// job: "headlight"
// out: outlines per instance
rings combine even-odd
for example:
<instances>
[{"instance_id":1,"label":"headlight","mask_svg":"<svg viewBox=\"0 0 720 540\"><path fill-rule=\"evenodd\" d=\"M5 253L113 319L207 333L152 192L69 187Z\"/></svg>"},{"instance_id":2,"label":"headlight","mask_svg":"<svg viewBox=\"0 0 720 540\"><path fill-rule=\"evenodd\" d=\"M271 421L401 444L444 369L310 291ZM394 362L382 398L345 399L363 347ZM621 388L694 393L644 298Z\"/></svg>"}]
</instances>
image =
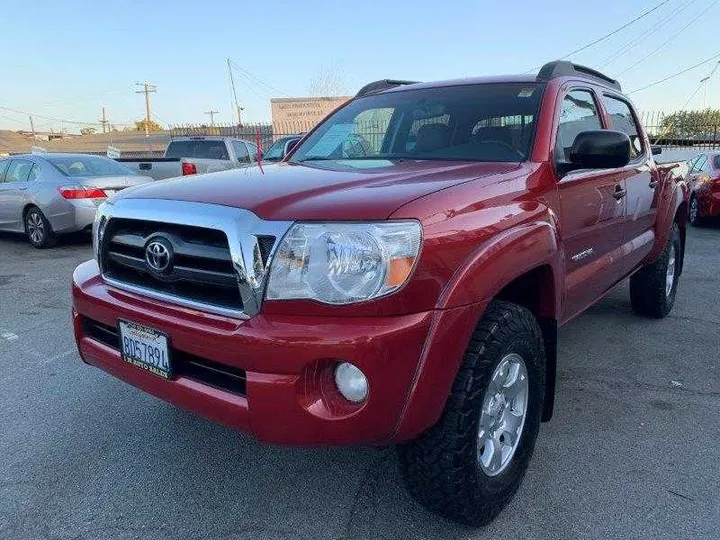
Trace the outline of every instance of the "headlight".
<instances>
[{"instance_id":1,"label":"headlight","mask_svg":"<svg viewBox=\"0 0 720 540\"><path fill-rule=\"evenodd\" d=\"M297 223L293 225L283 239L272 261L267 292L267 299L311 299L330 304L344 304L372 299L389 294L402 286L411 274L418 256L421 240L420 223L413 221L371 223Z\"/></svg>"},{"instance_id":2,"label":"headlight","mask_svg":"<svg viewBox=\"0 0 720 540\"><path fill-rule=\"evenodd\" d=\"M106 207L107 203L103 203L98 208L96 212L92 228L92 235L93 253L96 260L99 264L100 247L105 228L107 224L107 219L103 211Z\"/></svg>"}]
</instances>

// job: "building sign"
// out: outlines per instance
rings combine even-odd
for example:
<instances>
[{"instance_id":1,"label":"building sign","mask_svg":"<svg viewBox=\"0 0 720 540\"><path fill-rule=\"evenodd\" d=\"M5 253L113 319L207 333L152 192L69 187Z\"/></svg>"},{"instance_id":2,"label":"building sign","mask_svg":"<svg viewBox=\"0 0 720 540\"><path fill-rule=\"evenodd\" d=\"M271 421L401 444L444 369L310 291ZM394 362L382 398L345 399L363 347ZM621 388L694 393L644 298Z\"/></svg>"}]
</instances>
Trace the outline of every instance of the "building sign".
<instances>
[{"instance_id":1,"label":"building sign","mask_svg":"<svg viewBox=\"0 0 720 540\"><path fill-rule=\"evenodd\" d=\"M278 135L305 132L312 128L331 112L351 98L344 96L336 97L281 98L271 99L271 111L274 135Z\"/></svg>"}]
</instances>

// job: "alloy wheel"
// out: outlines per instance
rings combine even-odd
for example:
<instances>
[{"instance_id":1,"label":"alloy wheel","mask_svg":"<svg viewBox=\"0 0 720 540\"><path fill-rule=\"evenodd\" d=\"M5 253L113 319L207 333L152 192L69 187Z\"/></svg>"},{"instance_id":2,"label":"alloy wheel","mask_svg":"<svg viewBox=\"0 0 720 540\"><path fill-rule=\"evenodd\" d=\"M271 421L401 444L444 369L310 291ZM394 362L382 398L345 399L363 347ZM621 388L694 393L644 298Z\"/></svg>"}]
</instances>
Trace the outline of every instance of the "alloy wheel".
<instances>
[{"instance_id":1,"label":"alloy wheel","mask_svg":"<svg viewBox=\"0 0 720 540\"><path fill-rule=\"evenodd\" d=\"M669 245L668 261L667 265L666 276L666 296L670 297L673 287L675 279L676 256L674 243L671 241Z\"/></svg>"},{"instance_id":2,"label":"alloy wheel","mask_svg":"<svg viewBox=\"0 0 720 540\"><path fill-rule=\"evenodd\" d=\"M45 230L43 220L39 213L35 211L31 211L26 217L27 232L31 240L35 244L41 244L45 235Z\"/></svg>"},{"instance_id":3,"label":"alloy wheel","mask_svg":"<svg viewBox=\"0 0 720 540\"><path fill-rule=\"evenodd\" d=\"M503 357L494 371L484 396L478 430L477 441L478 462L481 469L487 476L495 476L501 473L511 462L521 437L526 417L529 390L527 369L523 358L514 352Z\"/></svg>"}]
</instances>

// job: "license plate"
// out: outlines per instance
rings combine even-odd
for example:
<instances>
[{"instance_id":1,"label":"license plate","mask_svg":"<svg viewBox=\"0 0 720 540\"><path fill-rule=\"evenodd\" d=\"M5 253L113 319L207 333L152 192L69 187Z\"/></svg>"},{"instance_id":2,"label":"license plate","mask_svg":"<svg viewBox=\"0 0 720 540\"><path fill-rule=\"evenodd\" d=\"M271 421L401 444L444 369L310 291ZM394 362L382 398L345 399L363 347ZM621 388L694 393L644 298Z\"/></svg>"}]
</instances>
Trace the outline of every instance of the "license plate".
<instances>
[{"instance_id":1,"label":"license plate","mask_svg":"<svg viewBox=\"0 0 720 540\"><path fill-rule=\"evenodd\" d=\"M152 328L132 322L123 320L118 320L121 350L121 357L125 361L159 376L169 379L172 375L168 343L168 336L164 333Z\"/></svg>"}]
</instances>

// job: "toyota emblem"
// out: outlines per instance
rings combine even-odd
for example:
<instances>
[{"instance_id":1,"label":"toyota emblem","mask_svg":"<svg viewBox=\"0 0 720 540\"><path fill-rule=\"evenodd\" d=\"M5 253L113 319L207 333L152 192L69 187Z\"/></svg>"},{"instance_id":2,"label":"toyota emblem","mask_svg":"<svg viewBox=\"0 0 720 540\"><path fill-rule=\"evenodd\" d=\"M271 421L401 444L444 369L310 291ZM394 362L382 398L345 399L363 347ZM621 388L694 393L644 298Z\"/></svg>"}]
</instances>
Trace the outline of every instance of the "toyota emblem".
<instances>
[{"instance_id":1,"label":"toyota emblem","mask_svg":"<svg viewBox=\"0 0 720 540\"><path fill-rule=\"evenodd\" d=\"M156 239L147 244L145 251L145 258L147 263L151 270L162 273L167 271L170 267L172 262L172 248L170 244L163 239Z\"/></svg>"}]
</instances>

